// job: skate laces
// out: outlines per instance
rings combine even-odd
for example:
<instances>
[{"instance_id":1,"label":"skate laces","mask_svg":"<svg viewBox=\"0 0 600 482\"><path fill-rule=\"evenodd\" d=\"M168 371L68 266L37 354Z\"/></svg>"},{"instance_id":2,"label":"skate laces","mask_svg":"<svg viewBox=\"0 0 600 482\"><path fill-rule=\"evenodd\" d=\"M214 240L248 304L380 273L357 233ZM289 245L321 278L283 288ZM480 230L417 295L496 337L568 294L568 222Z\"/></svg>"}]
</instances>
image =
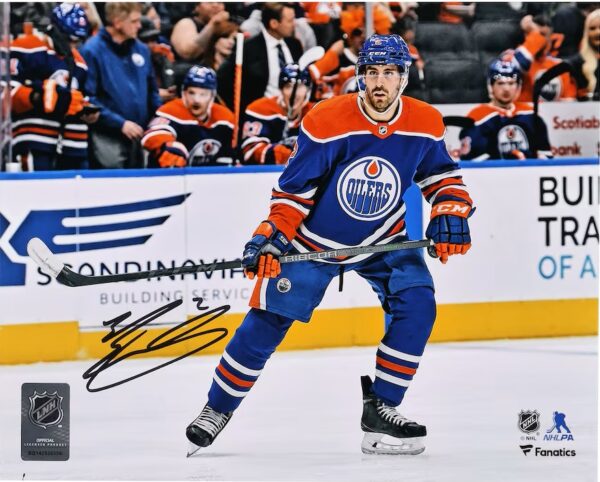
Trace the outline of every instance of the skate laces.
<instances>
[{"instance_id":1,"label":"skate laces","mask_svg":"<svg viewBox=\"0 0 600 482\"><path fill-rule=\"evenodd\" d=\"M377 411L384 420L394 424L402 426L411 423L416 423L402 415L393 407L385 405L383 402L378 402L377 407Z\"/></svg>"},{"instance_id":2,"label":"skate laces","mask_svg":"<svg viewBox=\"0 0 600 482\"><path fill-rule=\"evenodd\" d=\"M208 406L206 406L192 424L206 431L213 437L221 431L231 416L214 410Z\"/></svg>"}]
</instances>

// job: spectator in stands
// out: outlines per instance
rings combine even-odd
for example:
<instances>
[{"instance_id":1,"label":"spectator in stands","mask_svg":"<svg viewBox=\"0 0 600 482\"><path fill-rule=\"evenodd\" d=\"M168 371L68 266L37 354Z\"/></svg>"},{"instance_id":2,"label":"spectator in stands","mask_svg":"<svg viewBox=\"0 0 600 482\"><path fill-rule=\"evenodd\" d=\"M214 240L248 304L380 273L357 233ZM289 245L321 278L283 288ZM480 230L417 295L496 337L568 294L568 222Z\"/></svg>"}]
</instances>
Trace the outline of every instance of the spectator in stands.
<instances>
[{"instance_id":1,"label":"spectator in stands","mask_svg":"<svg viewBox=\"0 0 600 482\"><path fill-rule=\"evenodd\" d=\"M364 2L344 2L342 11L340 15L340 27L343 32L347 32L351 31L355 28L365 28L365 13ZM377 2L373 8L373 27L376 34L389 34L395 21L395 17L389 7L382 2Z\"/></svg>"},{"instance_id":2,"label":"spectator in stands","mask_svg":"<svg viewBox=\"0 0 600 482\"><path fill-rule=\"evenodd\" d=\"M334 95L346 94L359 91L356 84L355 67L358 57L358 53L362 46L365 40L365 33L364 28L353 28L350 32L344 33L344 42L342 51L338 55L338 67L328 75L323 77L324 81L330 84ZM336 47L337 41L332 47Z\"/></svg>"},{"instance_id":3,"label":"spectator in stands","mask_svg":"<svg viewBox=\"0 0 600 482\"><path fill-rule=\"evenodd\" d=\"M584 28L584 22L587 15L594 10L600 8L600 2L576 2L574 3L566 3L558 7L552 18L552 24L554 32L563 35L564 39L559 49L558 56L563 59L577 54L583 34Z\"/></svg>"},{"instance_id":4,"label":"spectator in stands","mask_svg":"<svg viewBox=\"0 0 600 482\"><path fill-rule=\"evenodd\" d=\"M87 74L87 64L74 46L81 40L86 38L89 32L89 24L84 10L77 4L63 3L53 8L51 15L51 23L45 34L37 35L30 31L16 38L10 46L13 129L13 154L21 163L24 170L82 169L88 167L87 149L88 145L88 125L98 120L98 113L86 113L83 90Z\"/></svg>"},{"instance_id":5,"label":"spectator in stands","mask_svg":"<svg viewBox=\"0 0 600 482\"><path fill-rule=\"evenodd\" d=\"M160 31L156 26L156 22L154 22L147 17L141 16L141 27L138 33L138 39L144 43L150 49L152 62L160 98L163 103L171 100L175 98L177 94L177 89L175 82L173 66L175 59L171 48L165 38L160 35Z\"/></svg>"},{"instance_id":6,"label":"spectator in stands","mask_svg":"<svg viewBox=\"0 0 600 482\"><path fill-rule=\"evenodd\" d=\"M440 11L438 17L439 22L455 24L467 23L474 17L475 11L475 3L471 2L442 2L440 6Z\"/></svg>"},{"instance_id":7,"label":"spectator in stands","mask_svg":"<svg viewBox=\"0 0 600 482\"><path fill-rule=\"evenodd\" d=\"M461 142L461 159L466 160L481 161L489 159L507 159L546 158L551 157L551 150L546 127L543 120L533 112L531 103L516 102L522 83L522 73L512 62L497 59L490 66L488 74L488 89L491 102L474 107L467 116L472 122L471 126L464 128L459 135Z\"/></svg>"},{"instance_id":8,"label":"spectator in stands","mask_svg":"<svg viewBox=\"0 0 600 482\"><path fill-rule=\"evenodd\" d=\"M341 2L302 2L302 6L306 14L306 17L314 32L316 37L317 44L327 49L335 40L336 36L336 27L335 22L339 23L339 19L341 11Z\"/></svg>"},{"instance_id":9,"label":"spectator in stands","mask_svg":"<svg viewBox=\"0 0 600 482\"><path fill-rule=\"evenodd\" d=\"M583 36L579 53L572 57L568 61L573 67L575 74L575 79L577 86L577 98L580 100L592 100L596 101L600 100L600 9L596 9L589 14L585 20Z\"/></svg>"},{"instance_id":10,"label":"spectator in stands","mask_svg":"<svg viewBox=\"0 0 600 482\"><path fill-rule=\"evenodd\" d=\"M550 21L545 15L539 15L535 17L527 15L521 21L521 26L526 36L525 42L514 51L508 51L503 54L503 58L511 60L517 64L523 73L523 84L519 101L528 102L533 101L533 89L535 81L546 71L562 61L549 55L552 48L552 29ZM541 92L541 99L548 101L563 100L575 100L576 94L576 86L570 74L566 72L552 80L544 86Z\"/></svg>"},{"instance_id":11,"label":"spectator in stands","mask_svg":"<svg viewBox=\"0 0 600 482\"><path fill-rule=\"evenodd\" d=\"M141 11L139 3L119 2L106 3L105 12L107 26L101 29L98 35L88 40L82 49L82 53L87 62L89 70L85 88L92 102L101 107L100 117L91 134L93 167L115 168L136 167L143 167L143 158L139 141L150 118L161 103L158 93L149 49L136 38L140 25Z\"/></svg>"},{"instance_id":12,"label":"spectator in stands","mask_svg":"<svg viewBox=\"0 0 600 482\"><path fill-rule=\"evenodd\" d=\"M182 97L169 102L159 108L142 140L142 145L149 153L149 167L183 167L190 166L229 165L233 164L232 138L234 123L234 115L228 108L214 103L217 86L216 72L212 69L204 66L196 65L189 70L183 81Z\"/></svg>"},{"instance_id":13,"label":"spectator in stands","mask_svg":"<svg viewBox=\"0 0 600 482\"><path fill-rule=\"evenodd\" d=\"M203 64L217 71L224 61L232 54L235 43L235 37L239 30L238 24L228 21L223 22L219 22L214 25L214 32L210 40L203 58Z\"/></svg>"},{"instance_id":14,"label":"spectator in stands","mask_svg":"<svg viewBox=\"0 0 600 482\"><path fill-rule=\"evenodd\" d=\"M265 96L270 97L279 95L279 73L282 67L289 63L297 62L302 53L302 47L300 43L293 35L295 13L293 8L290 4L282 3L267 3L263 6L261 19L263 24L259 35L244 42L241 102L241 113L253 101ZM219 95L229 107L233 109L233 92L235 61L235 51L221 66L217 72Z\"/></svg>"},{"instance_id":15,"label":"spectator in stands","mask_svg":"<svg viewBox=\"0 0 600 482\"><path fill-rule=\"evenodd\" d=\"M219 22L223 22L229 20L229 13L225 10L223 2L198 2L194 10L192 17L183 18L176 23L171 34L171 43L176 53L179 58L189 62L198 61L204 55L214 33L215 25Z\"/></svg>"},{"instance_id":16,"label":"spectator in stands","mask_svg":"<svg viewBox=\"0 0 600 482\"><path fill-rule=\"evenodd\" d=\"M279 86L281 94L256 100L249 105L244 114L242 140L243 164L286 164L294 146L302 118L314 106L309 101L311 86L311 76L308 70L300 71L298 64L288 64L281 71L279 75Z\"/></svg>"}]
</instances>

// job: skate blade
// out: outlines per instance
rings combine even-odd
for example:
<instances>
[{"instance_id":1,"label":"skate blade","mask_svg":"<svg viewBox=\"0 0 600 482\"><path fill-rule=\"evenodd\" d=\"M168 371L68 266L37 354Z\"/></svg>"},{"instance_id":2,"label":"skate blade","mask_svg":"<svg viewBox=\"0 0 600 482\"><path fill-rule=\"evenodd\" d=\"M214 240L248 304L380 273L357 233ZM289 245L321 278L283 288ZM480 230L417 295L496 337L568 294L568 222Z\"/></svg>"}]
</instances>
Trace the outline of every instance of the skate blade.
<instances>
[{"instance_id":1,"label":"skate blade","mask_svg":"<svg viewBox=\"0 0 600 482\"><path fill-rule=\"evenodd\" d=\"M361 449L364 454L375 455L417 455L421 453L425 450L424 441L424 437L400 438L392 437L384 434L372 433L365 433L361 445Z\"/></svg>"},{"instance_id":2,"label":"skate blade","mask_svg":"<svg viewBox=\"0 0 600 482\"><path fill-rule=\"evenodd\" d=\"M188 458L192 456L198 452L202 447L195 444L191 442L188 442L187 458Z\"/></svg>"}]
</instances>

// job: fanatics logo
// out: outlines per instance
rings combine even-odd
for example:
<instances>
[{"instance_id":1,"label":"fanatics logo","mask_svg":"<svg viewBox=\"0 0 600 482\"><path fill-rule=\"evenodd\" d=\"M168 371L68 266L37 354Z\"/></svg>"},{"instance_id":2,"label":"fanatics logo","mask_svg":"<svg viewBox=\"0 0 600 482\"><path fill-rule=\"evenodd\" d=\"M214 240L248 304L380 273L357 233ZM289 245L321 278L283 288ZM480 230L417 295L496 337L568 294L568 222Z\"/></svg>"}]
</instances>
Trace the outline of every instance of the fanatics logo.
<instances>
[{"instance_id":1,"label":"fanatics logo","mask_svg":"<svg viewBox=\"0 0 600 482\"><path fill-rule=\"evenodd\" d=\"M367 156L350 163L341 174L337 184L337 195L338 201L343 210L352 218L364 221L376 220L388 215L391 210L398 206L401 189L401 182L399 174L391 162L379 157Z\"/></svg>"}]
</instances>

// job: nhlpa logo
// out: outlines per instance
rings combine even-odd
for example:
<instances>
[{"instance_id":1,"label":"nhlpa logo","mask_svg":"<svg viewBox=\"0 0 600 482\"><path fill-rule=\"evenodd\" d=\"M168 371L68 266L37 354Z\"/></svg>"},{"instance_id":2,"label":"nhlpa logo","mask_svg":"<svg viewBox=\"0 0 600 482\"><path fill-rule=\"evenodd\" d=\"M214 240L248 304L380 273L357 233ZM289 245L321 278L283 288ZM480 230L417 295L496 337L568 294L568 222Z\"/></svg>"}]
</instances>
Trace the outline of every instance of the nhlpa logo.
<instances>
[{"instance_id":1,"label":"nhlpa logo","mask_svg":"<svg viewBox=\"0 0 600 482\"><path fill-rule=\"evenodd\" d=\"M47 210L31 210L15 229L6 217L0 212L0 286L17 286L25 284L27 244L31 238L38 237L56 254L139 245L144 244L171 215L170 211L185 201L189 194L186 194L131 203L82 208Z\"/></svg>"},{"instance_id":2,"label":"nhlpa logo","mask_svg":"<svg viewBox=\"0 0 600 482\"><path fill-rule=\"evenodd\" d=\"M516 150L523 152L529 150L529 144L527 136L523 129L516 125L508 125L499 130L498 136L498 148L500 153L504 155L509 154L513 151Z\"/></svg>"},{"instance_id":3,"label":"nhlpa logo","mask_svg":"<svg viewBox=\"0 0 600 482\"><path fill-rule=\"evenodd\" d=\"M345 212L354 219L369 221L379 219L385 216L396 206L400 198L401 184L400 176L392 164L383 158L369 156L356 160L344 169L338 181L337 190L338 201Z\"/></svg>"},{"instance_id":4,"label":"nhlpa logo","mask_svg":"<svg viewBox=\"0 0 600 482\"><path fill-rule=\"evenodd\" d=\"M533 411L520 411L519 416L518 426L521 431L528 434L534 432L538 430L540 426L539 420L540 414L535 410Z\"/></svg>"},{"instance_id":5,"label":"nhlpa logo","mask_svg":"<svg viewBox=\"0 0 600 482\"><path fill-rule=\"evenodd\" d=\"M35 425L46 429L48 426L57 425L62 421L63 417L62 401L63 397L59 396L56 391L50 394L46 392L39 394L35 390L33 395L29 397L30 402L30 406L28 414L31 422Z\"/></svg>"}]
</instances>

